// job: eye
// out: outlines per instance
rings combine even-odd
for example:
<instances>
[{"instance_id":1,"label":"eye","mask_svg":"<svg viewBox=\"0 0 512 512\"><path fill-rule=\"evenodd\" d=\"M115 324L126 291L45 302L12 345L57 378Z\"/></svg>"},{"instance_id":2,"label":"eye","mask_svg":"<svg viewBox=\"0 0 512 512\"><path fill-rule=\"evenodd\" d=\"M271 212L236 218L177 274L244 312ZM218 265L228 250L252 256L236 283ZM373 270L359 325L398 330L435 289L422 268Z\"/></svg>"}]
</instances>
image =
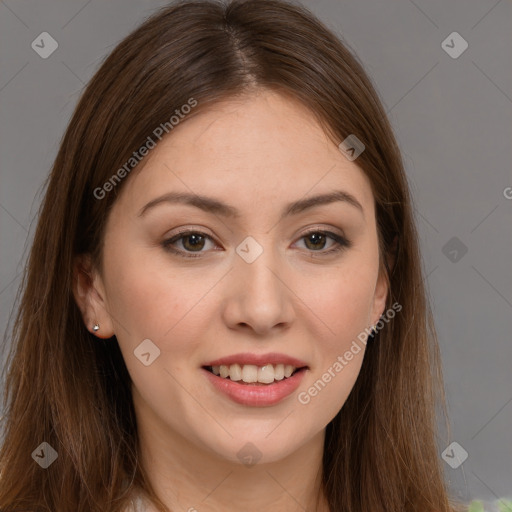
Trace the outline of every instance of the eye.
<instances>
[{"instance_id":1,"label":"eye","mask_svg":"<svg viewBox=\"0 0 512 512\"><path fill-rule=\"evenodd\" d=\"M203 232L191 230L181 232L169 239L163 241L161 245L167 251L185 257L200 257L205 247L207 241L214 243L210 236ZM308 232L298 240L305 240L306 248L311 250L314 253L318 253L323 256L333 254L353 245L349 240L342 236L332 232L323 230L315 229ZM334 241L330 249L322 251L328 238ZM182 249L175 248L175 243L181 243Z\"/></svg>"},{"instance_id":2,"label":"eye","mask_svg":"<svg viewBox=\"0 0 512 512\"><path fill-rule=\"evenodd\" d=\"M335 253L352 246L352 244L349 240L342 236L332 232L323 230L314 229L304 235L299 239L305 241L305 245L307 249L312 249L312 252L320 253L320 255L327 255ZM330 239L334 241L330 249L322 251L328 239Z\"/></svg>"},{"instance_id":3,"label":"eye","mask_svg":"<svg viewBox=\"0 0 512 512\"><path fill-rule=\"evenodd\" d=\"M198 231L187 230L189 231L184 231L167 240L162 243L163 248L168 251L185 257L199 257L202 251L205 246L205 242L208 241L213 242L212 238L205 233ZM173 246L176 242L180 242L184 250L177 249ZM195 253L199 254L190 254L190 252Z\"/></svg>"}]
</instances>

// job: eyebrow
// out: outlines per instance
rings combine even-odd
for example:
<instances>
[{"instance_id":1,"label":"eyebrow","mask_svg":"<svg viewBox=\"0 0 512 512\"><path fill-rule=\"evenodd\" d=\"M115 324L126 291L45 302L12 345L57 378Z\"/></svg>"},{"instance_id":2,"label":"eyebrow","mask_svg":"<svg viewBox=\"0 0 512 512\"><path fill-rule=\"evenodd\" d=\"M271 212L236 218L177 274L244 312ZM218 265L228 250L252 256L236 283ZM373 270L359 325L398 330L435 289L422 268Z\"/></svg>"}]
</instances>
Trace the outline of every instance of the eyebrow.
<instances>
[{"instance_id":1,"label":"eyebrow","mask_svg":"<svg viewBox=\"0 0 512 512\"><path fill-rule=\"evenodd\" d=\"M241 214L237 209L218 200L211 197L187 193L173 192L169 192L152 200L141 209L138 215L139 217L143 215L150 209L162 203L174 203L190 205L198 208L206 212L232 218L240 218ZM337 190L332 192L319 195L299 200L286 205L281 214L280 220L291 215L295 215L311 208L336 202L344 202L358 209L364 217L364 210L360 202L352 195L345 191Z\"/></svg>"}]
</instances>

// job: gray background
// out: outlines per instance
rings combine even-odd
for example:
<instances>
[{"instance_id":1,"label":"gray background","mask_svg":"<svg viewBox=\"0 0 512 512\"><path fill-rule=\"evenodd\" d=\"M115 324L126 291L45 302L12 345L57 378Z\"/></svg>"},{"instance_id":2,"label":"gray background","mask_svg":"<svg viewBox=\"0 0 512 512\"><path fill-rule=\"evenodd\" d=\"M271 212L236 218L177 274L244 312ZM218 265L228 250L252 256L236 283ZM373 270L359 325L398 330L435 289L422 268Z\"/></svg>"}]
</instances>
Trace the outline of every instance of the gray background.
<instances>
[{"instance_id":1,"label":"gray background","mask_svg":"<svg viewBox=\"0 0 512 512\"><path fill-rule=\"evenodd\" d=\"M512 4L506 0L387 0L306 0L302 2L339 34L358 55L377 88L391 120L403 153L415 203L415 212L421 239L425 273L440 339L452 433L448 441L439 439L439 455L454 440L468 452L468 459L455 470L443 462L454 495L465 500L479 498L490 501L512 494L512 351L510 323L512 316L512 189L512 138ZM58 145L81 90L111 48L164 1L144 0L5 0L0 2L0 171L0 325L3 332L12 321L12 306L35 226L35 213L41 200L41 188L57 152ZM30 45L43 32L48 32L60 45L51 56L43 60ZM455 30L468 42L468 49L457 58L450 57L441 44ZM457 50L461 45L447 40Z\"/></svg>"}]
</instances>

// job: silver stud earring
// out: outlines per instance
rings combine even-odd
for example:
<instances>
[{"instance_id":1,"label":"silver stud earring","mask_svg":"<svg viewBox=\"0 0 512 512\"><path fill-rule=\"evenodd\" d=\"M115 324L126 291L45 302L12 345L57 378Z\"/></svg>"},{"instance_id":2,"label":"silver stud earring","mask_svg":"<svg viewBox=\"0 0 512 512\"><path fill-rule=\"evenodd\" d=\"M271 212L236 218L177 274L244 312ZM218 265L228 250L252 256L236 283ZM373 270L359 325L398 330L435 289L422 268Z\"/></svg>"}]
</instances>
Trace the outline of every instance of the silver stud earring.
<instances>
[{"instance_id":1,"label":"silver stud earring","mask_svg":"<svg viewBox=\"0 0 512 512\"><path fill-rule=\"evenodd\" d=\"M100 328L99 324L95 323L97 324L94 324L92 329L93 329L94 332L97 332Z\"/></svg>"}]
</instances>

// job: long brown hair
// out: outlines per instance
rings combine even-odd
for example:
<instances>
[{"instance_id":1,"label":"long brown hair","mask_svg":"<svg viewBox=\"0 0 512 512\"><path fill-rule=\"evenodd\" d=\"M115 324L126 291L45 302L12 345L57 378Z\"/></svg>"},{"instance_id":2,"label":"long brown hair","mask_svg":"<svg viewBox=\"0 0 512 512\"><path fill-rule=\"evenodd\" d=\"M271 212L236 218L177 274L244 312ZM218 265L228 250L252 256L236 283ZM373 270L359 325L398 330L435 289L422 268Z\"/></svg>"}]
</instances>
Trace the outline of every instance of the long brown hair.
<instances>
[{"instance_id":1,"label":"long brown hair","mask_svg":"<svg viewBox=\"0 0 512 512\"><path fill-rule=\"evenodd\" d=\"M388 309L396 301L403 309L368 343L359 378L345 404L327 427L323 461L323 488L332 512L390 511L447 512L455 509L446 488L438 454L436 403L446 417L438 344L423 279L417 234L402 160L388 120L376 92L358 60L336 36L304 8L279 0L236 0L230 3L199 0L174 3L153 15L116 47L87 85L65 133L48 181L31 252L20 289L22 294L12 332L4 399L4 437L0 455L0 510L89 511L122 511L128 504L128 492L136 485L163 511L167 510L154 492L139 461L139 446L131 392L131 381L116 339L100 340L88 331L72 294L73 264L78 254L92 254L94 263L101 269L102 242L107 215L129 175L118 181L99 200L97 192L174 112L194 98L196 114L215 102L261 87L292 95L311 110L337 145L352 133L366 145L356 163L369 178L375 198L381 265L389 280ZM44 441L58 453L57 459L45 470L33 461L32 452Z\"/></svg>"}]
</instances>

